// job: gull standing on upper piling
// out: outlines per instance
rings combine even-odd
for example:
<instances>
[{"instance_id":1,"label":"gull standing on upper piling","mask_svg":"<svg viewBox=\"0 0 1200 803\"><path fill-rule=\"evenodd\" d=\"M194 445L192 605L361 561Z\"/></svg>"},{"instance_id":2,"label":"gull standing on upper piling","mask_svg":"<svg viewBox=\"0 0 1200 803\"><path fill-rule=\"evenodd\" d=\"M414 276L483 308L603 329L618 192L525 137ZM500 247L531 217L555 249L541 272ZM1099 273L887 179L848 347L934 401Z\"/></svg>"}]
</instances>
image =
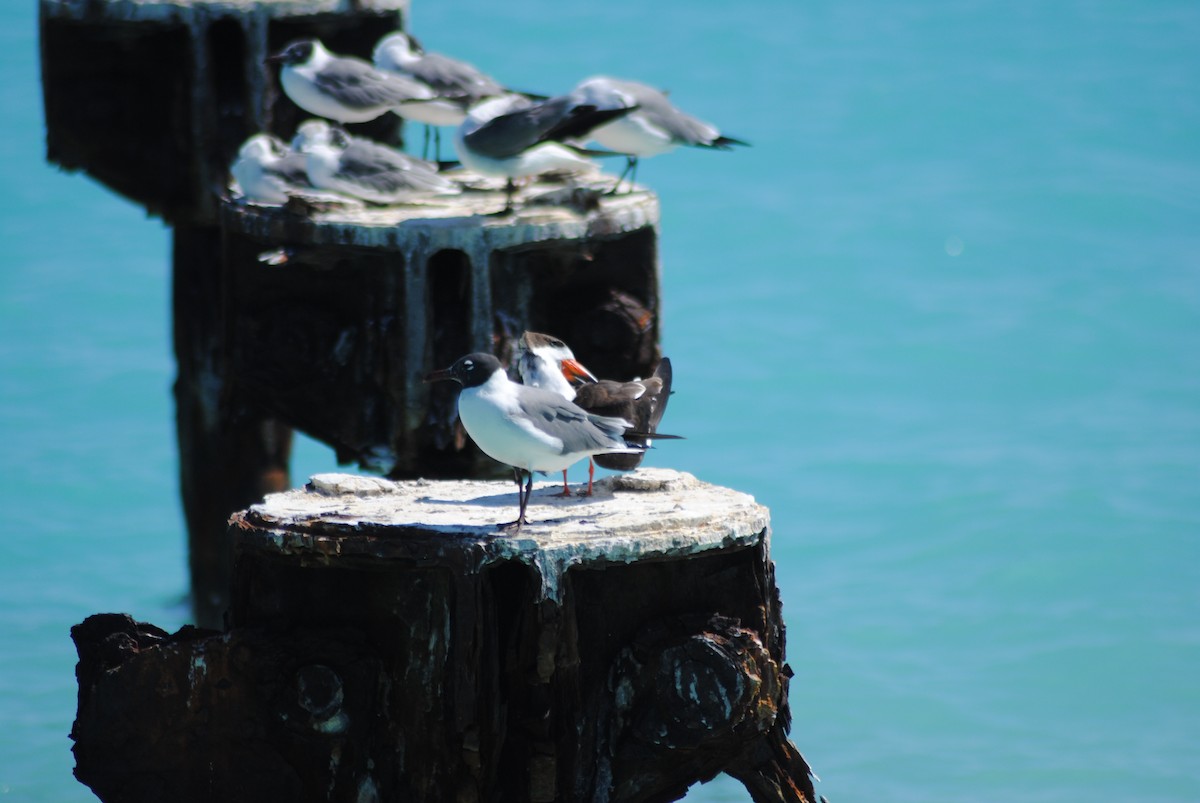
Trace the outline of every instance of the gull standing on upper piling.
<instances>
[{"instance_id":1,"label":"gull standing on upper piling","mask_svg":"<svg viewBox=\"0 0 1200 803\"><path fill-rule=\"evenodd\" d=\"M589 413L628 420L632 424L623 436L630 442L648 449L664 414L671 391L672 370L669 358L663 357L651 378L628 381L599 380L576 359L571 349L561 340L545 334L526 331L516 343L516 366L524 384L549 390L571 401ZM644 452L595 456L594 462L604 468L623 471L633 470L642 462ZM589 479L585 497L592 494L594 471L593 461L589 459ZM564 469L564 496L569 495ZM679 436L657 435L657 437L675 439Z\"/></svg>"},{"instance_id":2,"label":"gull standing on upper piling","mask_svg":"<svg viewBox=\"0 0 1200 803\"><path fill-rule=\"evenodd\" d=\"M598 126L634 112L637 107L600 108L579 102L571 96L563 95L537 102L519 95L507 95L486 100L472 107L456 134L456 149L464 166L481 174L506 178L506 212L511 210L515 179L533 176L553 170L583 171L595 169L586 150L567 144L567 140L582 140Z\"/></svg>"},{"instance_id":3,"label":"gull standing on upper piling","mask_svg":"<svg viewBox=\"0 0 1200 803\"><path fill-rule=\"evenodd\" d=\"M436 127L461 125L471 105L483 99L503 95L509 92L501 84L471 64L437 53L426 52L416 38L398 30L383 37L377 44L373 52L373 64L382 71L404 75L421 82L432 90L434 97L430 102L403 109L400 113L408 119L425 124L425 145L427 150L432 127L438 150L435 157L440 159L440 134Z\"/></svg>"},{"instance_id":4,"label":"gull standing on upper piling","mask_svg":"<svg viewBox=\"0 0 1200 803\"><path fill-rule=\"evenodd\" d=\"M269 134L259 133L248 138L241 146L230 171L246 200L258 204L282 204L287 202L291 193L312 188L306 172L305 156L290 150L283 141Z\"/></svg>"},{"instance_id":5,"label":"gull standing on upper piling","mask_svg":"<svg viewBox=\"0 0 1200 803\"><path fill-rule=\"evenodd\" d=\"M303 39L291 43L282 50L268 57L266 62L281 64L280 81L284 91L292 101L307 112L341 123L358 123L372 120L390 111L398 111L408 105L426 102L434 97L434 91L421 82L399 74L384 72L357 57L334 55L317 39Z\"/></svg>"},{"instance_id":6,"label":"gull standing on upper piling","mask_svg":"<svg viewBox=\"0 0 1200 803\"><path fill-rule=\"evenodd\" d=\"M300 126L292 143L295 150L305 155L307 175L313 186L380 204L389 204L417 200L424 196L458 194L459 186L438 173L435 165L364 138L352 136L323 120L308 120Z\"/></svg>"},{"instance_id":7,"label":"gull standing on upper piling","mask_svg":"<svg viewBox=\"0 0 1200 803\"><path fill-rule=\"evenodd\" d=\"M617 185L629 174L631 185L636 177L638 159L667 152L681 145L729 151L733 145L748 146L748 142L722 135L716 127L676 108L664 93L645 84L595 75L579 83L570 95L579 103L602 109L636 107L637 111L611 121L591 131L591 138L605 147L628 155L629 161Z\"/></svg>"},{"instance_id":8,"label":"gull standing on upper piling","mask_svg":"<svg viewBox=\"0 0 1200 803\"><path fill-rule=\"evenodd\" d=\"M517 528L528 523L525 514L532 487L532 472L558 472L587 456L609 453L636 453L646 448L629 444L623 436L631 424L627 420L590 414L553 392L512 382L494 355L478 352L463 356L448 368L430 372L424 381L453 380L463 385L457 403L458 413L465 429L481 450L497 461L513 467L519 493L519 514L514 522L502 525L502 529Z\"/></svg>"}]
</instances>

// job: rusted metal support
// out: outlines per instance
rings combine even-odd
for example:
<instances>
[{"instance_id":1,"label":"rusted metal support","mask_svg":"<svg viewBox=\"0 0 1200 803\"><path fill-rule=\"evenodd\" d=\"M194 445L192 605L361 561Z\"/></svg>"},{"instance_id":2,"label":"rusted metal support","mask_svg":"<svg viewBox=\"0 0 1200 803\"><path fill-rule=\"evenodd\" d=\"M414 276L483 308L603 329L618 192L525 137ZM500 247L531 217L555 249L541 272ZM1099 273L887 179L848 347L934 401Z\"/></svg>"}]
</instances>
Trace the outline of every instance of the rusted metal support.
<instances>
[{"instance_id":1,"label":"rusted metal support","mask_svg":"<svg viewBox=\"0 0 1200 803\"><path fill-rule=\"evenodd\" d=\"M756 801L815 801L807 765L790 741L783 623L769 553L769 513L749 497L676 472L644 468L630 475L604 479L592 499L562 499L554 482L534 491L529 525L514 537L497 534L493 525L516 499L510 484L478 481L407 481L338 475L315 476L305 489L273 495L235 517L232 528L238 553L231 628L220 634L166 634L120 617L91 618L73 632L80 652L80 705L74 731L77 776L104 800L212 800L642 801L679 799L692 784L726 771L743 781Z\"/></svg>"}]
</instances>

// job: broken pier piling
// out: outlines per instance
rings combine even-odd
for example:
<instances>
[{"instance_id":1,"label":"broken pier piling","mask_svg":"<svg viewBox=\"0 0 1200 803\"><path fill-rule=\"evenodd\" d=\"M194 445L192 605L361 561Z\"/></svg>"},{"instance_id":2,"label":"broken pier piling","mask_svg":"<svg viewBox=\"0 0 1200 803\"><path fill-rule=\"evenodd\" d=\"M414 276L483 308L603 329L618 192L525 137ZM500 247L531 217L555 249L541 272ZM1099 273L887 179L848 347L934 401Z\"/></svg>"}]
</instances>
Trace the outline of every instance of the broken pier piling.
<instances>
[{"instance_id":1,"label":"broken pier piling","mask_svg":"<svg viewBox=\"0 0 1200 803\"><path fill-rule=\"evenodd\" d=\"M595 187L540 183L523 189L516 215L496 216L504 197L485 181L450 201L390 208L253 207L232 196L226 184L229 164L243 139L263 130L288 138L307 115L284 97L263 58L297 37L319 37L334 51L368 57L377 39L406 23L407 0L279 0L249 3L226 0L39 0L47 159L65 169L82 170L172 226L174 341L178 372L175 390L181 497L187 526L194 612L200 625L218 626L228 605L231 558L225 523L231 513L288 486L292 431L298 429L335 449L339 460L395 476L485 476L497 471L455 427L453 389L419 387L420 375L473 349L502 352L525 327L554 332L571 342L582 359L607 378L649 374L659 357L658 200L646 190L610 198ZM351 129L382 141L398 143L400 119L390 114Z\"/></svg>"},{"instance_id":2,"label":"broken pier piling","mask_svg":"<svg viewBox=\"0 0 1200 803\"><path fill-rule=\"evenodd\" d=\"M80 707L74 730L77 776L104 800L212 800L638 801L678 799L694 783L724 771L742 780L756 801L814 801L807 765L790 741L783 621L769 553L769 513L750 497L674 471L645 469L600 481L595 498L558 498L554 482L534 490L529 524L515 538L495 532L516 501L511 483L474 481L394 481L346 475L318 475L303 489L273 495L232 519L238 557L230 628L222 634L183 633L173 637L118 617L94 617L75 630L80 653Z\"/></svg>"},{"instance_id":3,"label":"broken pier piling","mask_svg":"<svg viewBox=\"0 0 1200 803\"><path fill-rule=\"evenodd\" d=\"M215 321L205 306L176 305L176 330L197 333L177 340L194 346L180 352L179 433L189 525L194 590L202 623L217 623L228 600L230 550L223 523L231 512L286 484L287 448L293 427L334 448L341 463L355 463L394 477L503 476L504 472L457 429L455 388L431 386L420 381L429 370L476 349L503 355L526 328L560 333L601 376L627 378L651 373L659 358L658 198L646 190L609 197L601 180L593 185L534 184L522 191L523 206L507 217L488 214L503 206L503 192L483 189L424 204L373 209L350 207L304 209L253 206L232 197L221 201L220 241L175 256L188 274L207 282L206 266L219 265L220 315ZM564 190L587 199L585 207L557 200ZM278 470L246 472L247 456L258 456L249 463ZM282 486L272 488L261 481L280 475ZM550 192L555 203L537 203Z\"/></svg>"}]
</instances>

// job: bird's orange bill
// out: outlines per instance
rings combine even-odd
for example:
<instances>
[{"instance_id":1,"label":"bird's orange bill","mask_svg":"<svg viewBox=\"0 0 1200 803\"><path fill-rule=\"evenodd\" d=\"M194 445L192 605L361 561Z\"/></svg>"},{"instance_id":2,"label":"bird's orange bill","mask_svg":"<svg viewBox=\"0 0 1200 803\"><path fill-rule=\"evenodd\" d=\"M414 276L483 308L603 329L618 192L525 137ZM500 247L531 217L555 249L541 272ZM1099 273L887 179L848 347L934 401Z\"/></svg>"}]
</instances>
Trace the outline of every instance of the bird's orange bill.
<instances>
[{"instance_id":1,"label":"bird's orange bill","mask_svg":"<svg viewBox=\"0 0 1200 803\"><path fill-rule=\"evenodd\" d=\"M565 378L570 382L580 381L593 383L598 381L596 377L580 363L573 359L563 359L560 363L562 372Z\"/></svg>"}]
</instances>

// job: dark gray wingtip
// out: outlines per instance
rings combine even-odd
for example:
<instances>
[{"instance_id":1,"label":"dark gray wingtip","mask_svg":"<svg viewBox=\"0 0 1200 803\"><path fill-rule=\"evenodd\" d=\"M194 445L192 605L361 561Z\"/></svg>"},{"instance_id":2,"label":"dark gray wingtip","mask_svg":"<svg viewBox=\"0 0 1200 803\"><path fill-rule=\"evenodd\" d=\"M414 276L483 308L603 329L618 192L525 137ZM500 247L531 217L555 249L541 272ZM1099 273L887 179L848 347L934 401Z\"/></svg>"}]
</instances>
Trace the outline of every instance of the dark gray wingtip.
<instances>
[{"instance_id":1,"label":"dark gray wingtip","mask_svg":"<svg viewBox=\"0 0 1200 803\"><path fill-rule=\"evenodd\" d=\"M734 146L741 146L750 147L751 143L739 139L722 135L713 140L708 146L715 149L730 150Z\"/></svg>"},{"instance_id":2,"label":"dark gray wingtip","mask_svg":"<svg viewBox=\"0 0 1200 803\"><path fill-rule=\"evenodd\" d=\"M648 422L648 428L651 432L655 431L664 414L670 396L672 392L673 372L670 359L664 356L655 370L653 376L662 380L662 387L658 395L658 402Z\"/></svg>"}]
</instances>

